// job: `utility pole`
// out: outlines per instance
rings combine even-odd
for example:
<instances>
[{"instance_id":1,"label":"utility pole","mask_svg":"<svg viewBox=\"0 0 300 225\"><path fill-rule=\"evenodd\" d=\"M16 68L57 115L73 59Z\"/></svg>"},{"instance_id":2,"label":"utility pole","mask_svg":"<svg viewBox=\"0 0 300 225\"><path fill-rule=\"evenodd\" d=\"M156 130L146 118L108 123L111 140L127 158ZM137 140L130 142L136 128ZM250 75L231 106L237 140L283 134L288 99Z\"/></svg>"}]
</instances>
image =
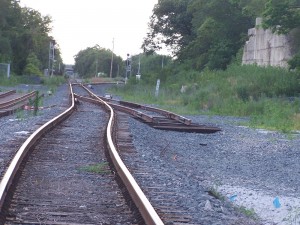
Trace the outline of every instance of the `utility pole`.
<instances>
[{"instance_id":1,"label":"utility pole","mask_svg":"<svg viewBox=\"0 0 300 225\"><path fill-rule=\"evenodd\" d=\"M48 75L49 75L53 76L54 64L55 59L54 58L55 54L54 50L55 52L55 40L51 40L49 44L49 60L48 71Z\"/></svg>"},{"instance_id":2,"label":"utility pole","mask_svg":"<svg viewBox=\"0 0 300 225\"><path fill-rule=\"evenodd\" d=\"M112 78L112 74L113 64L113 56L114 52L113 54L114 50L114 37L113 39L113 46L112 50L111 63L110 74L110 78Z\"/></svg>"},{"instance_id":3,"label":"utility pole","mask_svg":"<svg viewBox=\"0 0 300 225\"><path fill-rule=\"evenodd\" d=\"M98 75L98 60L96 55L96 70L95 77L99 76Z\"/></svg>"},{"instance_id":4,"label":"utility pole","mask_svg":"<svg viewBox=\"0 0 300 225\"><path fill-rule=\"evenodd\" d=\"M140 55L139 53L139 57L138 68L138 73L136 74L140 75Z\"/></svg>"},{"instance_id":5,"label":"utility pole","mask_svg":"<svg viewBox=\"0 0 300 225\"><path fill-rule=\"evenodd\" d=\"M131 61L130 54L127 54L126 67L126 72L125 83L127 82L128 76L128 72L130 77L131 75Z\"/></svg>"},{"instance_id":6,"label":"utility pole","mask_svg":"<svg viewBox=\"0 0 300 225\"><path fill-rule=\"evenodd\" d=\"M141 76L140 71L140 55L139 53L139 58L138 67L138 71L136 77L137 80L140 80Z\"/></svg>"}]
</instances>

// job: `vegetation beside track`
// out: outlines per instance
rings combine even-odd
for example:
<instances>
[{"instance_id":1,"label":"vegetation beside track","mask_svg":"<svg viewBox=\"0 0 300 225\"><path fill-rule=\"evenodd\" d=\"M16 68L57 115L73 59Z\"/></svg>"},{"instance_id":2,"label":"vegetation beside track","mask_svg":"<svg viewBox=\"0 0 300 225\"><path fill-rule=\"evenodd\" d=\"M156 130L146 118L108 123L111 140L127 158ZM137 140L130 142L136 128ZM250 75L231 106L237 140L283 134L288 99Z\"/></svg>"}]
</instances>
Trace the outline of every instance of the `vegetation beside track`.
<instances>
[{"instance_id":1,"label":"vegetation beside track","mask_svg":"<svg viewBox=\"0 0 300 225\"><path fill-rule=\"evenodd\" d=\"M43 84L50 88L52 87L53 88L66 82L66 79L62 76L45 77L44 75L43 77L37 76L24 76L26 75L21 76L13 75L8 78L6 77L2 77L0 80L0 86L15 86L19 84Z\"/></svg>"},{"instance_id":2,"label":"vegetation beside track","mask_svg":"<svg viewBox=\"0 0 300 225\"><path fill-rule=\"evenodd\" d=\"M249 117L251 126L286 132L300 129L300 100L299 96L300 84L299 80L300 76L299 72L290 72L285 69L275 68L269 67L265 68L254 66L240 66L236 64L232 64L226 71L215 71L205 70L201 72L185 69L183 65L175 66L173 65L163 69L160 75L154 76L147 74L143 75L141 81L136 81L134 77L130 79L127 85L117 87L112 90L115 94L120 95L126 100L158 105L166 109L174 111L178 113L191 115L196 114L221 115L225 115L245 117ZM155 85L158 78L162 81L158 97L155 97ZM184 85L184 93L180 92ZM144 80L143 76L148 76Z\"/></svg>"}]
</instances>

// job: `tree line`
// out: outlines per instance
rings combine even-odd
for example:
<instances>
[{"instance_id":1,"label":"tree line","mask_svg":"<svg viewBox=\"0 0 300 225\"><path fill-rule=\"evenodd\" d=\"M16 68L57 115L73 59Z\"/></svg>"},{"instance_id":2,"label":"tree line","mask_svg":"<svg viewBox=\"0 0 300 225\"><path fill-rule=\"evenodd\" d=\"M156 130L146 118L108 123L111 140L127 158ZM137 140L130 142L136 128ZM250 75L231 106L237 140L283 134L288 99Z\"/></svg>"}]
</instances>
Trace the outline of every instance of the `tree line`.
<instances>
[{"instance_id":1,"label":"tree line","mask_svg":"<svg viewBox=\"0 0 300 225\"><path fill-rule=\"evenodd\" d=\"M49 43L55 39L50 35L52 19L48 16L42 16L40 12L30 8L25 7L21 7L18 0L0 0L0 63L10 63L12 72L19 75L23 74L30 75L34 74L38 75L42 74L43 69L48 68L49 60ZM55 57L56 61L55 65L55 69L58 70L59 64L62 64L59 48L57 44L55 51Z\"/></svg>"},{"instance_id":2,"label":"tree line","mask_svg":"<svg viewBox=\"0 0 300 225\"><path fill-rule=\"evenodd\" d=\"M153 13L149 22L149 30L141 47L147 55L152 54L165 45L173 50L173 58L179 63L183 63L190 68L200 70L207 68L212 70L225 69L234 60L248 38L247 33L248 29L254 26L256 16L263 17L263 28L272 28L273 32L284 33L299 29L300 23L300 0L159 0L153 9ZM44 68L48 68L49 60L49 43L56 39L50 35L52 20L50 16L42 16L40 12L26 7L21 7L18 0L0 0L0 63L11 63L11 69L16 74L41 74ZM85 76L93 76L101 72L109 76L112 56L114 58L112 67L113 77L123 75L127 62L109 50L96 45L81 51L75 56L75 70ZM162 56L155 54L149 59L143 55L139 60L144 63L143 70L148 72L153 66L148 62L161 61ZM300 62L300 43L295 42L295 56L290 63L292 68L299 68ZM54 69L58 72L62 62L59 44L56 44ZM137 56L133 56L133 65L137 68ZM155 68L154 73L159 70Z\"/></svg>"},{"instance_id":3,"label":"tree line","mask_svg":"<svg viewBox=\"0 0 300 225\"><path fill-rule=\"evenodd\" d=\"M178 62L183 62L193 68L199 70L206 68L214 70L217 69L226 69L242 48L248 37L247 33L248 29L255 26L255 17L263 17L263 26L265 29L269 28L278 33L287 33L294 29L299 28L300 24L300 0L159 0L153 11L149 24L149 32L145 38L142 46L147 53L150 54L158 50L164 46L168 46L173 50L173 54Z\"/></svg>"}]
</instances>

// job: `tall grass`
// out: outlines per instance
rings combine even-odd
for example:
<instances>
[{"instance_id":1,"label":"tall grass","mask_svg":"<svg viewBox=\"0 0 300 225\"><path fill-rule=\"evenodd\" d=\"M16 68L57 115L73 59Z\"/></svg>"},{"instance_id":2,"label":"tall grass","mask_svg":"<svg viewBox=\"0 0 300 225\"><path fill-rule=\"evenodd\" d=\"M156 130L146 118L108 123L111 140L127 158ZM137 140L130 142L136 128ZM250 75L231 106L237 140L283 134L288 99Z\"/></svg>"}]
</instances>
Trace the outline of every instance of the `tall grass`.
<instances>
[{"instance_id":1,"label":"tall grass","mask_svg":"<svg viewBox=\"0 0 300 225\"><path fill-rule=\"evenodd\" d=\"M45 84L45 85L50 87L57 86L65 82L66 81L64 77L60 76L47 77L31 76L27 76L25 75L21 76L11 75L9 78L5 77L0 77L0 85L3 86L14 86L20 84Z\"/></svg>"},{"instance_id":2,"label":"tall grass","mask_svg":"<svg viewBox=\"0 0 300 225\"><path fill-rule=\"evenodd\" d=\"M54 89L58 86L66 82L66 79L62 76L54 76L50 77L43 77L42 82L45 85L50 89Z\"/></svg>"},{"instance_id":3,"label":"tall grass","mask_svg":"<svg viewBox=\"0 0 300 225\"><path fill-rule=\"evenodd\" d=\"M175 69L164 75L165 81L161 83L161 87L158 99L154 96L155 90L155 83L142 83L131 82L123 88L117 88L114 91L123 96L128 100L146 103L162 105L162 107L186 114L194 114L196 113L222 115L245 116L250 117L251 125L253 126L279 130L286 132L296 129L300 129L300 115L299 108L300 104L298 99L300 88L300 74L295 72L290 72L284 69L270 67L266 68L258 67L254 65L241 66L233 64L225 71L211 71L207 70L200 72ZM182 86L185 86L185 92L181 94L180 90Z\"/></svg>"}]
</instances>

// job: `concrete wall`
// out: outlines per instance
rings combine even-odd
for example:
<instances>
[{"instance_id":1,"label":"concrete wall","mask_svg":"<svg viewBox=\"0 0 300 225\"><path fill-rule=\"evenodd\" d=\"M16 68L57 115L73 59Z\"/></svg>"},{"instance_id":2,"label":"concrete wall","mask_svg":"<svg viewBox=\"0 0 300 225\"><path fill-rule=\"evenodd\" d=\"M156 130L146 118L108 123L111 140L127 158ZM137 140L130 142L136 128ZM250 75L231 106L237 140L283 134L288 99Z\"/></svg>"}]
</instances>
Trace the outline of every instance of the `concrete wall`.
<instances>
[{"instance_id":1,"label":"concrete wall","mask_svg":"<svg viewBox=\"0 0 300 225\"><path fill-rule=\"evenodd\" d=\"M244 51L243 55L242 64L256 64L260 66L273 66L286 67L288 66L287 61L292 57L291 50L291 43L290 39L288 35L281 35L273 34L271 30L265 30L260 27L261 22L261 18L256 18L256 27L248 30L248 34L249 38L244 47Z\"/></svg>"}]
</instances>

